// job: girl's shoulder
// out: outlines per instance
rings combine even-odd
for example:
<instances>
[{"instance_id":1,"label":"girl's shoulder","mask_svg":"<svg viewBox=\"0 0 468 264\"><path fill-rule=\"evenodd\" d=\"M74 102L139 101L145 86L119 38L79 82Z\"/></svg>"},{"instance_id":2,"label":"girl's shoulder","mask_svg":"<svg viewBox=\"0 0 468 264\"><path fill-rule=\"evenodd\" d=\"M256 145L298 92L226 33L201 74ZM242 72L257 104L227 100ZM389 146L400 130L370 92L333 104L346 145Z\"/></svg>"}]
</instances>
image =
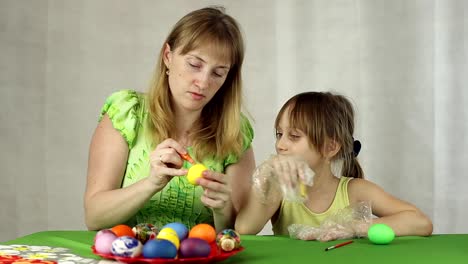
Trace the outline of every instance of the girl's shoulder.
<instances>
[{"instance_id":1,"label":"girl's shoulder","mask_svg":"<svg viewBox=\"0 0 468 264\"><path fill-rule=\"evenodd\" d=\"M365 179L359 178L351 178L348 185L354 188L372 188L376 187L380 188L379 186L371 181Z\"/></svg>"},{"instance_id":2,"label":"girl's shoulder","mask_svg":"<svg viewBox=\"0 0 468 264\"><path fill-rule=\"evenodd\" d=\"M348 184L348 193L350 200L359 201L366 200L370 200L371 197L384 191L381 187L374 183L365 179L355 178L351 180L350 180Z\"/></svg>"}]
</instances>

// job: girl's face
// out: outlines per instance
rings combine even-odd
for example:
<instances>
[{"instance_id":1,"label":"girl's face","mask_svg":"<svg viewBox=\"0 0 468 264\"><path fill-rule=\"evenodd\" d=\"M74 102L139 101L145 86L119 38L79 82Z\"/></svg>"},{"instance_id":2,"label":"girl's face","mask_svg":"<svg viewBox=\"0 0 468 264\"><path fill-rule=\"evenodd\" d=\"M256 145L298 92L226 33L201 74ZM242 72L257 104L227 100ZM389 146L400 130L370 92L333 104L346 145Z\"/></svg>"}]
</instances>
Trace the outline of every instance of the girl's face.
<instances>
[{"instance_id":1,"label":"girl's face","mask_svg":"<svg viewBox=\"0 0 468 264\"><path fill-rule=\"evenodd\" d=\"M316 173L322 165L325 159L323 157L309 142L307 135L301 130L296 128L290 127L289 118L289 109L286 109L280 119L279 124L277 128L276 135L276 143L275 145L277 153L283 155L291 155L298 156L305 160Z\"/></svg>"},{"instance_id":2,"label":"girl's face","mask_svg":"<svg viewBox=\"0 0 468 264\"><path fill-rule=\"evenodd\" d=\"M164 61L169 71L169 86L175 105L187 111L201 111L206 104L210 101L226 80L231 65L230 61L224 61L219 58L212 47L208 45L191 51L184 55L180 54L180 48L173 50L166 43L166 48L164 54Z\"/></svg>"}]
</instances>

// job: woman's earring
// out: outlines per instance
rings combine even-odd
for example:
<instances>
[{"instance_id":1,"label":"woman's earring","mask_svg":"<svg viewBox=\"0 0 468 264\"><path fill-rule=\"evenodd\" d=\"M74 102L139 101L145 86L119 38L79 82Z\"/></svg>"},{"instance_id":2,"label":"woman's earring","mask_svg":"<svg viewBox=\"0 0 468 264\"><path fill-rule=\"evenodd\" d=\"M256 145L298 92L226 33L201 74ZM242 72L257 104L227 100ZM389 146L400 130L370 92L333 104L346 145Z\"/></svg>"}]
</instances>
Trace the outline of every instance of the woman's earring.
<instances>
[{"instance_id":1,"label":"woman's earring","mask_svg":"<svg viewBox=\"0 0 468 264\"><path fill-rule=\"evenodd\" d=\"M169 69L166 71L166 75L169 75L170 72Z\"/></svg>"}]
</instances>

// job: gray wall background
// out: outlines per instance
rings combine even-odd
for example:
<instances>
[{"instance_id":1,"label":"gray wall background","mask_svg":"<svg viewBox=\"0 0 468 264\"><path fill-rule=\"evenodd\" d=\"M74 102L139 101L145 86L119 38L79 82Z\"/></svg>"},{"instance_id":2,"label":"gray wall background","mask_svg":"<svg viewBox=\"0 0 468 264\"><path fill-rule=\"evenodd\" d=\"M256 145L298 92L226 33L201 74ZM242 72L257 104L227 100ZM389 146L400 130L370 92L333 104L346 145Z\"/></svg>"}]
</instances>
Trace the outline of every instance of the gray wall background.
<instances>
[{"instance_id":1,"label":"gray wall background","mask_svg":"<svg viewBox=\"0 0 468 264\"><path fill-rule=\"evenodd\" d=\"M338 0L290 1L272 0L206 1L142 1L0 0L0 145L0 242L41 230L84 229L82 198L85 184L88 148L101 106L108 95L115 91L128 88L145 91L159 50L166 35L176 21L191 10L214 4L224 5L229 13L239 21L244 31L247 47L244 71L246 105L255 120L254 150L258 164L274 151L273 124L276 113L285 100L296 93L309 90L331 90L351 97L357 109L357 137L364 143L360 158L369 179L379 184L391 193L417 205L433 219L437 233L468 233L466 204L468 200L466 171L468 167L467 114L464 107L468 103L467 80L467 22L468 0ZM262 233L270 234L272 229L267 226Z\"/></svg>"}]
</instances>

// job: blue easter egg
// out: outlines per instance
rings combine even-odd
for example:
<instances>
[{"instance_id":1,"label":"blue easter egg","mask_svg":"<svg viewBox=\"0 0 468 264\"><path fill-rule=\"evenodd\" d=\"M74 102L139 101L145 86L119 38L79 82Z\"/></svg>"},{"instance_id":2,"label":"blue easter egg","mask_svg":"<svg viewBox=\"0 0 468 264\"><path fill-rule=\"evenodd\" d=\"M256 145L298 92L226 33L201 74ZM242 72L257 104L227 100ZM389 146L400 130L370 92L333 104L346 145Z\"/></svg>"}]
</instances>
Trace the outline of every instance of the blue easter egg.
<instances>
[{"instance_id":1,"label":"blue easter egg","mask_svg":"<svg viewBox=\"0 0 468 264\"><path fill-rule=\"evenodd\" d=\"M135 238L128 236L121 236L123 237L119 237L112 242L111 253L117 256L126 257L136 257L140 255L143 247L141 242Z\"/></svg>"},{"instance_id":2,"label":"blue easter egg","mask_svg":"<svg viewBox=\"0 0 468 264\"><path fill-rule=\"evenodd\" d=\"M176 257L177 255L177 249L174 244L167 240L163 240L155 239L156 240L151 240L147 241L143 247L143 256L146 258L161 258L172 259Z\"/></svg>"},{"instance_id":3,"label":"blue easter egg","mask_svg":"<svg viewBox=\"0 0 468 264\"><path fill-rule=\"evenodd\" d=\"M174 222L172 223L166 224L161 230L165 228L170 228L176 231L178 237L180 241L184 240L187 237L189 229L183 224L178 222Z\"/></svg>"},{"instance_id":4,"label":"blue easter egg","mask_svg":"<svg viewBox=\"0 0 468 264\"><path fill-rule=\"evenodd\" d=\"M210 255L211 251L211 247L208 242L202 239L198 238L187 238L181 242L180 249L180 253L181 257L187 258L206 257Z\"/></svg>"}]
</instances>

